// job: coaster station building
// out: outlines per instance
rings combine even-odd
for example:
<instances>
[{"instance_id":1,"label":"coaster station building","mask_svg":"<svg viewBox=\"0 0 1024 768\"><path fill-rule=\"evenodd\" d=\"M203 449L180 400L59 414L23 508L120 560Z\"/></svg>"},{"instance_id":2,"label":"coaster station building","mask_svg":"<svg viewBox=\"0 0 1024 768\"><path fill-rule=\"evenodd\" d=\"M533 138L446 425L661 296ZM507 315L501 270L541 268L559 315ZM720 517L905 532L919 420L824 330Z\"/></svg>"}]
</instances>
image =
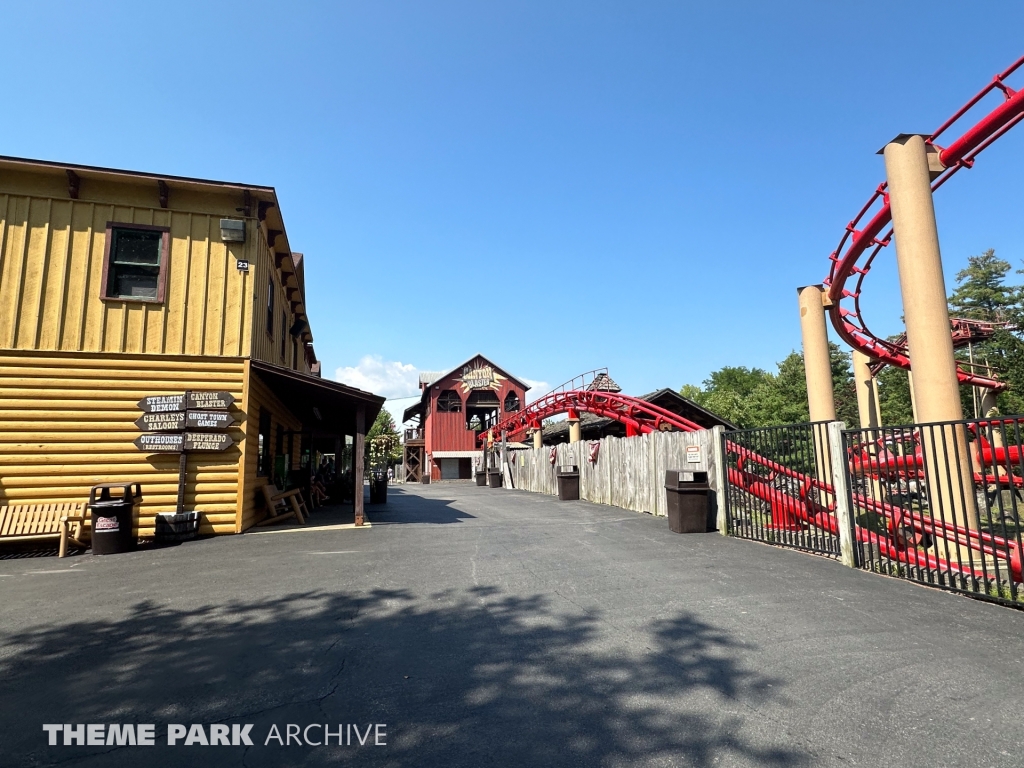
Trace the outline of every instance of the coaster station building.
<instances>
[{"instance_id":1,"label":"coaster station building","mask_svg":"<svg viewBox=\"0 0 1024 768\"><path fill-rule=\"evenodd\" d=\"M405 430L404 457L406 479L411 482L468 479L472 478L474 460L481 459L482 453L478 439L480 434L510 413L519 411L525 402L525 393L530 387L478 353L466 362L447 372L424 372L420 374L421 400L404 411L403 421L414 425Z\"/></svg>"}]
</instances>

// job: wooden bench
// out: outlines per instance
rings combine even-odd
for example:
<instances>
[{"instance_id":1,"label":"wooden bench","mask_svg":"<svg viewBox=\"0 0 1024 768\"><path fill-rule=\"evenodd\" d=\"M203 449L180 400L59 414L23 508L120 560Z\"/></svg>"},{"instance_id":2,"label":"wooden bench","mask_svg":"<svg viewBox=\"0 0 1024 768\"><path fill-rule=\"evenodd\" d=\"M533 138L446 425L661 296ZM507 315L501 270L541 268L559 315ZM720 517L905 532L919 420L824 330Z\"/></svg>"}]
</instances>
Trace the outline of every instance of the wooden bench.
<instances>
[{"instance_id":1,"label":"wooden bench","mask_svg":"<svg viewBox=\"0 0 1024 768\"><path fill-rule=\"evenodd\" d=\"M272 524L293 517L301 524L305 524L304 516L310 515L300 491L298 488L281 493L274 484L266 484L261 488L268 510L269 516L260 521L257 525L262 526Z\"/></svg>"},{"instance_id":2,"label":"wooden bench","mask_svg":"<svg viewBox=\"0 0 1024 768\"><path fill-rule=\"evenodd\" d=\"M86 502L66 502L60 503L0 506L0 544L4 541L22 541L43 540L55 538L59 541L59 557L66 557L68 542L85 549Z\"/></svg>"}]
</instances>

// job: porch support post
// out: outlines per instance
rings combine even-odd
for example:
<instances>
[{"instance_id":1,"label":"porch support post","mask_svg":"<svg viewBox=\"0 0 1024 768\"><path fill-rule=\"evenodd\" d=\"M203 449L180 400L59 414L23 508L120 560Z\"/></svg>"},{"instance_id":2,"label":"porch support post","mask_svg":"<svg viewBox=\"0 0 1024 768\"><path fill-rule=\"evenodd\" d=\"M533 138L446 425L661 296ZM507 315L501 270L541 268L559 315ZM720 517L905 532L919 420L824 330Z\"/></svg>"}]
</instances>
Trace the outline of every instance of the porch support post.
<instances>
[{"instance_id":1,"label":"porch support post","mask_svg":"<svg viewBox=\"0 0 1024 768\"><path fill-rule=\"evenodd\" d=\"M364 467L364 452L366 428L365 424L366 420L365 407L361 405L356 409L355 426L355 433L353 449L353 458L354 468L353 472L354 486L353 496L354 506L354 520L356 526L361 526L365 523L363 481Z\"/></svg>"}]
</instances>

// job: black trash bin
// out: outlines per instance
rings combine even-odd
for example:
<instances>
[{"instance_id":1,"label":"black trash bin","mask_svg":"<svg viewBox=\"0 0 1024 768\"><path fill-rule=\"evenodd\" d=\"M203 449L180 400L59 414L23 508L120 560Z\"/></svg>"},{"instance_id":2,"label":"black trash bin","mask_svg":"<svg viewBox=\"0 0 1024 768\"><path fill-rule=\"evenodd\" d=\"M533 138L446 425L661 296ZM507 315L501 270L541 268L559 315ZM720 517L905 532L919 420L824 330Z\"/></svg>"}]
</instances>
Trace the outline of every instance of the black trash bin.
<instances>
[{"instance_id":1,"label":"black trash bin","mask_svg":"<svg viewBox=\"0 0 1024 768\"><path fill-rule=\"evenodd\" d=\"M481 470L477 470L475 474L476 485L482 487L487 486L487 475L486 471Z\"/></svg>"},{"instance_id":2,"label":"black trash bin","mask_svg":"<svg viewBox=\"0 0 1024 768\"><path fill-rule=\"evenodd\" d=\"M501 488L503 483L503 474L501 468L490 468L487 472L487 483L490 488Z\"/></svg>"},{"instance_id":3,"label":"black trash bin","mask_svg":"<svg viewBox=\"0 0 1024 768\"><path fill-rule=\"evenodd\" d=\"M558 496L559 501L576 500L580 500L580 475L578 466L574 465L558 466L556 473Z\"/></svg>"},{"instance_id":4,"label":"black trash bin","mask_svg":"<svg viewBox=\"0 0 1024 768\"><path fill-rule=\"evenodd\" d=\"M136 516L135 507L142 502L141 484L137 483L109 483L93 486L90 492L89 505L92 529L91 541L93 555L115 554L134 550L137 545L137 539L133 529Z\"/></svg>"},{"instance_id":5,"label":"black trash bin","mask_svg":"<svg viewBox=\"0 0 1024 768\"><path fill-rule=\"evenodd\" d=\"M665 484L667 498L667 508L670 531L677 533L707 532L710 497L710 489L706 472L693 471L667 470Z\"/></svg>"},{"instance_id":6,"label":"black trash bin","mask_svg":"<svg viewBox=\"0 0 1024 768\"><path fill-rule=\"evenodd\" d=\"M388 484L386 478L372 478L370 482L370 504L385 504L387 501L387 488Z\"/></svg>"}]
</instances>

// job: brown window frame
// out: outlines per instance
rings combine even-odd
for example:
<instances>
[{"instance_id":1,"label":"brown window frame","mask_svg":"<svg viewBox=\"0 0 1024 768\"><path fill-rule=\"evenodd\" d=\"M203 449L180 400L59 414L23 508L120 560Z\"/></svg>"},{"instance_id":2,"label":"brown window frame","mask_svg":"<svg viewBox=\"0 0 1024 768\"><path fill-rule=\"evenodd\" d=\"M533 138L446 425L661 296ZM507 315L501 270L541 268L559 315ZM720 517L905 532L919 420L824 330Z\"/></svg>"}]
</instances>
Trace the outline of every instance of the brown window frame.
<instances>
[{"instance_id":1,"label":"brown window frame","mask_svg":"<svg viewBox=\"0 0 1024 768\"><path fill-rule=\"evenodd\" d=\"M275 300L276 283L272 276L268 279L268 287L266 309L266 331L267 335L270 339L274 339L274 328L276 323Z\"/></svg>"},{"instance_id":2,"label":"brown window frame","mask_svg":"<svg viewBox=\"0 0 1024 768\"><path fill-rule=\"evenodd\" d=\"M283 367L288 367L287 354L288 326L288 314L286 310L282 309L282 316L280 346L280 351Z\"/></svg>"},{"instance_id":3,"label":"brown window frame","mask_svg":"<svg viewBox=\"0 0 1024 768\"><path fill-rule=\"evenodd\" d=\"M105 242L102 278L100 288L100 299L106 301L115 301L152 304L160 304L165 302L166 279L170 248L170 227L146 225L112 221L107 221L105 229ZM110 274L111 249L114 229L125 230L136 230L162 233L161 241L159 271L157 286L157 296L153 298L117 296L108 295Z\"/></svg>"},{"instance_id":4,"label":"brown window frame","mask_svg":"<svg viewBox=\"0 0 1024 768\"><path fill-rule=\"evenodd\" d=\"M456 390L450 389L446 389L441 391L436 399L438 413L462 413L464 405L463 400Z\"/></svg>"}]
</instances>

